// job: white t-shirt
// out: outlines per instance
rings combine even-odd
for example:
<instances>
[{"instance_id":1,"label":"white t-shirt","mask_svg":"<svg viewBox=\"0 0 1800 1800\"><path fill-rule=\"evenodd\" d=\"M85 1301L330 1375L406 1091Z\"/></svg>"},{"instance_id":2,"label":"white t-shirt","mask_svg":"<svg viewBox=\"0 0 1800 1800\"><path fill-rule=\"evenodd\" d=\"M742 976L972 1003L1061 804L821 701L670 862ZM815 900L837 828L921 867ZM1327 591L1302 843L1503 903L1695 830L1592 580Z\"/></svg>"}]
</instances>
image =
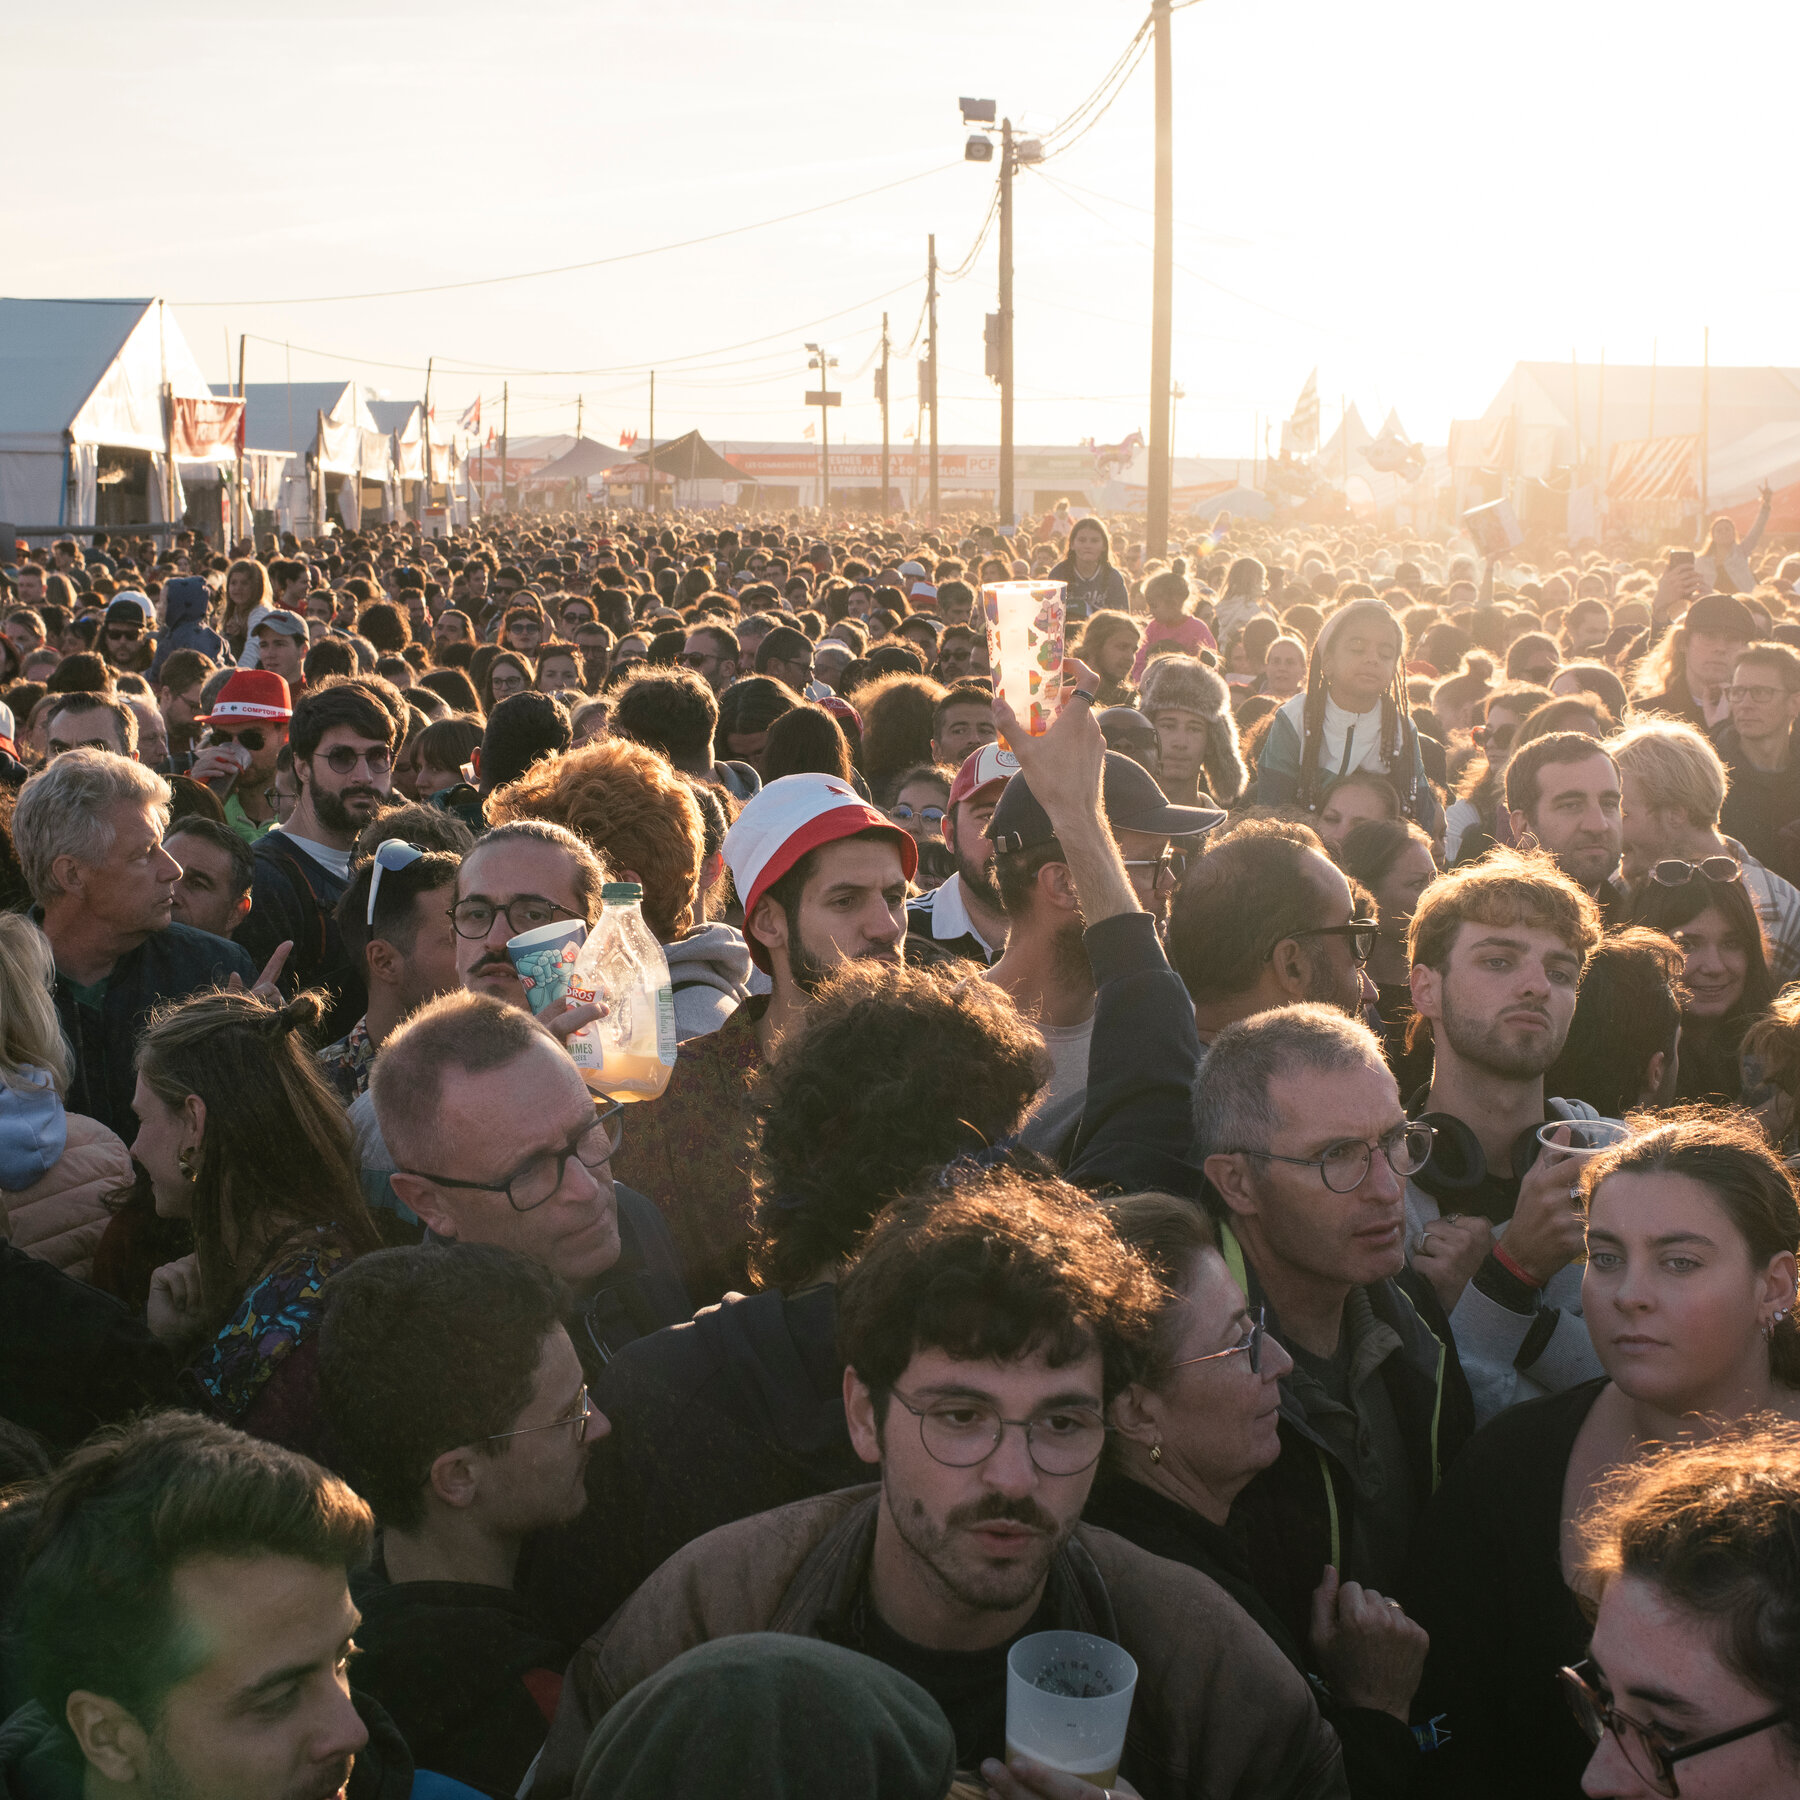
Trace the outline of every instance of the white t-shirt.
<instances>
[{"instance_id":1,"label":"white t-shirt","mask_svg":"<svg viewBox=\"0 0 1800 1800\"><path fill-rule=\"evenodd\" d=\"M276 826L295 845L329 872L346 881L349 877L351 854L350 849L341 849L306 838Z\"/></svg>"}]
</instances>

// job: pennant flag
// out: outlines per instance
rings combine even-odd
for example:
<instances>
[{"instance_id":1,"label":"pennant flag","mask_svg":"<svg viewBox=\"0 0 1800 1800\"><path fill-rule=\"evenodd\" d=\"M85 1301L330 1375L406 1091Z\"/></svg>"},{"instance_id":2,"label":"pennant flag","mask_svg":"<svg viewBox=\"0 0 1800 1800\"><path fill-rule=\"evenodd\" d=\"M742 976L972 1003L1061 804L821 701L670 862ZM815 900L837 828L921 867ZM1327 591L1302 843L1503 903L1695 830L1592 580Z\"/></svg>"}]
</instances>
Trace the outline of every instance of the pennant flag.
<instances>
[{"instance_id":1,"label":"pennant flag","mask_svg":"<svg viewBox=\"0 0 1800 1800\"><path fill-rule=\"evenodd\" d=\"M638 434L636 430L621 430L618 440L618 447L627 450L633 450L638 440Z\"/></svg>"},{"instance_id":2,"label":"pennant flag","mask_svg":"<svg viewBox=\"0 0 1800 1800\"><path fill-rule=\"evenodd\" d=\"M1296 402L1293 414L1283 428L1283 449L1300 455L1315 454L1319 445L1320 410L1317 387L1316 366L1309 376Z\"/></svg>"},{"instance_id":3,"label":"pennant flag","mask_svg":"<svg viewBox=\"0 0 1800 1800\"><path fill-rule=\"evenodd\" d=\"M813 440L816 436L816 429L814 424L809 422L805 426L803 430L803 437L809 440Z\"/></svg>"},{"instance_id":4,"label":"pennant flag","mask_svg":"<svg viewBox=\"0 0 1800 1800\"><path fill-rule=\"evenodd\" d=\"M477 396L472 405L461 414L458 421L458 429L469 432L478 432L481 424L481 398Z\"/></svg>"}]
</instances>

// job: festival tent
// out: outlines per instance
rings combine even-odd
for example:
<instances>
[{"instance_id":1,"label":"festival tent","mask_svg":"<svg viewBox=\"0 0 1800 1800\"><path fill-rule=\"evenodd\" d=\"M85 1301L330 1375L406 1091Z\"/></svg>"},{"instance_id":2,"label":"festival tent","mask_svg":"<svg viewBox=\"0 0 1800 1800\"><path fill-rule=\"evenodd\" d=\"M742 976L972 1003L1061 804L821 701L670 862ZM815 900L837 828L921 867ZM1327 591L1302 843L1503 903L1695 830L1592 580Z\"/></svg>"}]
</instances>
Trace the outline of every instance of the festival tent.
<instances>
[{"instance_id":1,"label":"festival tent","mask_svg":"<svg viewBox=\"0 0 1800 1800\"><path fill-rule=\"evenodd\" d=\"M295 521L314 519L313 481L323 479L327 512L334 508L351 531L359 528L367 505L391 512L395 482L392 446L371 412L365 389L353 382L338 380L321 382L247 384L246 442L251 449L286 451L290 457L279 510L283 529L292 529Z\"/></svg>"},{"instance_id":2,"label":"festival tent","mask_svg":"<svg viewBox=\"0 0 1800 1800\"><path fill-rule=\"evenodd\" d=\"M648 465L669 473L678 481L710 480L742 482L742 472L711 449L697 430L647 451L644 460Z\"/></svg>"},{"instance_id":3,"label":"festival tent","mask_svg":"<svg viewBox=\"0 0 1800 1800\"><path fill-rule=\"evenodd\" d=\"M571 481L585 481L590 477L633 461L631 453L610 448L583 436L574 441L569 449L527 476L528 485L550 484Z\"/></svg>"},{"instance_id":4,"label":"festival tent","mask_svg":"<svg viewBox=\"0 0 1800 1800\"><path fill-rule=\"evenodd\" d=\"M177 323L159 300L0 299L0 518L25 528L164 523L172 488L174 519L184 511L180 480L169 460L219 463L234 460L238 407L214 397Z\"/></svg>"}]
</instances>

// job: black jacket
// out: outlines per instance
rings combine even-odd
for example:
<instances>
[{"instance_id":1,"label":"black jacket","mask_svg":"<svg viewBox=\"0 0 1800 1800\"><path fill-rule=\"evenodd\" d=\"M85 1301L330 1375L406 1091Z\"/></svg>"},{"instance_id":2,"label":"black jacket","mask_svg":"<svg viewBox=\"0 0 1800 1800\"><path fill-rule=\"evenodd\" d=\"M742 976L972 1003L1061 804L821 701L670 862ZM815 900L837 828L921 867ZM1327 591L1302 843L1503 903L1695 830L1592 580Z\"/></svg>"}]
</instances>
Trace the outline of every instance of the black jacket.
<instances>
[{"instance_id":1,"label":"black jacket","mask_svg":"<svg viewBox=\"0 0 1800 1800\"><path fill-rule=\"evenodd\" d=\"M177 1374L168 1352L118 1300L0 1239L0 1417L45 1437L60 1452L68 1452L100 1425L122 1419L142 1407L175 1403Z\"/></svg>"},{"instance_id":2,"label":"black jacket","mask_svg":"<svg viewBox=\"0 0 1800 1800\"><path fill-rule=\"evenodd\" d=\"M234 972L251 986L259 969L236 943L179 923L171 923L119 958L109 976L99 1013L77 1003L71 983L62 971L57 972L55 999L61 1029L73 1052L74 1065L67 1100L68 1110L95 1117L128 1144L136 1137L137 1123L131 1104L136 1082L135 1054L140 1033L156 1004L225 985ZM41 908L31 915L41 924Z\"/></svg>"},{"instance_id":3,"label":"black jacket","mask_svg":"<svg viewBox=\"0 0 1800 1800\"><path fill-rule=\"evenodd\" d=\"M1338 1704L1297 1641L1257 1590L1248 1559L1229 1532L1196 1512L1128 1477L1104 1473L1094 1486L1082 1515L1084 1522L1113 1532L1153 1555L1197 1569L1225 1589L1310 1683L1321 1713L1339 1734L1352 1800L1403 1800L1419 1791L1421 1756L1410 1727L1386 1712Z\"/></svg>"},{"instance_id":4,"label":"black jacket","mask_svg":"<svg viewBox=\"0 0 1800 1800\"><path fill-rule=\"evenodd\" d=\"M1243 1544L1258 1589L1297 1643L1307 1641L1312 1597L1328 1564L1345 1573L1345 1549L1355 1538L1356 1498L1351 1473L1305 1417L1287 1378L1282 1382L1278 1460L1255 1477L1235 1501L1230 1519ZM1420 1512L1474 1431L1474 1406L1447 1321L1429 1285L1408 1267L1394 1278L1363 1288L1376 1320L1398 1334L1402 1348L1385 1359L1379 1373L1407 1448L1413 1497ZM1230 1228L1220 1227L1226 1259L1252 1307L1264 1307L1267 1331L1285 1343L1279 1322Z\"/></svg>"},{"instance_id":5,"label":"black jacket","mask_svg":"<svg viewBox=\"0 0 1800 1800\"><path fill-rule=\"evenodd\" d=\"M496 1587L457 1582L390 1583L380 1562L352 1576L352 1593L362 1616L355 1633L360 1654L351 1667L354 1691L375 1700L393 1721L418 1764L497 1797L512 1797L545 1740L572 1647L544 1629L514 1592Z\"/></svg>"},{"instance_id":6,"label":"black jacket","mask_svg":"<svg viewBox=\"0 0 1800 1800\"><path fill-rule=\"evenodd\" d=\"M83 1800L85 1763L65 1728L52 1722L39 1703L30 1702L0 1724L0 1800ZM356 1755L347 1790L347 1800L410 1800L414 1790L415 1763L397 1728L375 1702L354 1695L357 1710L369 1730L369 1741ZM432 1800L454 1800L458 1788L438 1785Z\"/></svg>"},{"instance_id":7,"label":"black jacket","mask_svg":"<svg viewBox=\"0 0 1800 1800\"><path fill-rule=\"evenodd\" d=\"M253 848L254 868L250 911L233 936L260 970L284 940L294 944L279 979L280 990L290 998L303 989L322 986L332 994L331 1009L320 1027L320 1043L331 1043L346 1035L367 1010L366 982L360 969L353 965L333 913L349 883L316 861L281 831L266 832Z\"/></svg>"},{"instance_id":8,"label":"black jacket","mask_svg":"<svg viewBox=\"0 0 1800 1800\"><path fill-rule=\"evenodd\" d=\"M579 1300L567 1325L591 1388L612 1358L626 1345L689 1318L693 1309L682 1278L673 1239L659 1209L646 1196L620 1184L614 1184L621 1249L619 1258Z\"/></svg>"},{"instance_id":9,"label":"black jacket","mask_svg":"<svg viewBox=\"0 0 1800 1800\"><path fill-rule=\"evenodd\" d=\"M1584 1657L1590 1630L1560 1571L1562 1491L1575 1438L1606 1382L1600 1379L1510 1408L1483 1427L1453 1467L1421 1522L1402 1596L1407 1609L1431 1634L1430 1651L1414 1710L1415 1723L1436 1722L1445 1746L1426 1760L1433 1792L1461 1800L1576 1800L1592 1748L1578 1730L1557 1686L1557 1670Z\"/></svg>"},{"instance_id":10,"label":"black jacket","mask_svg":"<svg viewBox=\"0 0 1800 1800\"><path fill-rule=\"evenodd\" d=\"M591 1454L587 1472L588 1510L569 1526L542 1535L529 1547L517 1583L532 1605L576 1643L594 1630L674 1551L721 1524L867 1479L870 1472L850 1447L842 1402L842 1363L836 1348L835 1288L823 1286L789 1297L772 1290L702 1309L691 1321L625 1346L591 1385L592 1400L613 1427Z\"/></svg>"},{"instance_id":11,"label":"black jacket","mask_svg":"<svg viewBox=\"0 0 1800 1800\"><path fill-rule=\"evenodd\" d=\"M1713 741L1728 770L1730 783L1721 814L1720 831L1740 842L1760 862L1790 882L1800 880L1800 766L1799 732L1790 732L1788 766L1776 772L1757 768L1748 761L1734 725L1727 725L1715 733Z\"/></svg>"}]
</instances>

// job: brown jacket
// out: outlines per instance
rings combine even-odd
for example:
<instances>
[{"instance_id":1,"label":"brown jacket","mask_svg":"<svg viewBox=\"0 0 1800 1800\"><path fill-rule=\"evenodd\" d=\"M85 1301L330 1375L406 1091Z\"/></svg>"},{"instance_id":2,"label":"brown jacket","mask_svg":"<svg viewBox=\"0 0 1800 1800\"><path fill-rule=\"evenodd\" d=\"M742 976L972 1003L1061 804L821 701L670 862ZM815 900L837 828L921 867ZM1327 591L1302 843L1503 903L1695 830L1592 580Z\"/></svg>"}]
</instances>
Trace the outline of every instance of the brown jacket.
<instances>
[{"instance_id":1,"label":"brown jacket","mask_svg":"<svg viewBox=\"0 0 1800 1800\"><path fill-rule=\"evenodd\" d=\"M1063 1626L1119 1641L1138 1662L1139 1676L1121 1772L1149 1800L1324 1800L1348 1795L1337 1738L1320 1717L1303 1677L1222 1588L1196 1570L1156 1558L1109 1532L1080 1525L1051 1568L1049 1587ZM529 1800L566 1800L594 1725L621 1697L687 1649L715 1638L767 1630L857 1645L856 1615L875 1535L879 1490L864 1485L784 1507L714 1530L671 1557L573 1658Z\"/></svg>"}]
</instances>

